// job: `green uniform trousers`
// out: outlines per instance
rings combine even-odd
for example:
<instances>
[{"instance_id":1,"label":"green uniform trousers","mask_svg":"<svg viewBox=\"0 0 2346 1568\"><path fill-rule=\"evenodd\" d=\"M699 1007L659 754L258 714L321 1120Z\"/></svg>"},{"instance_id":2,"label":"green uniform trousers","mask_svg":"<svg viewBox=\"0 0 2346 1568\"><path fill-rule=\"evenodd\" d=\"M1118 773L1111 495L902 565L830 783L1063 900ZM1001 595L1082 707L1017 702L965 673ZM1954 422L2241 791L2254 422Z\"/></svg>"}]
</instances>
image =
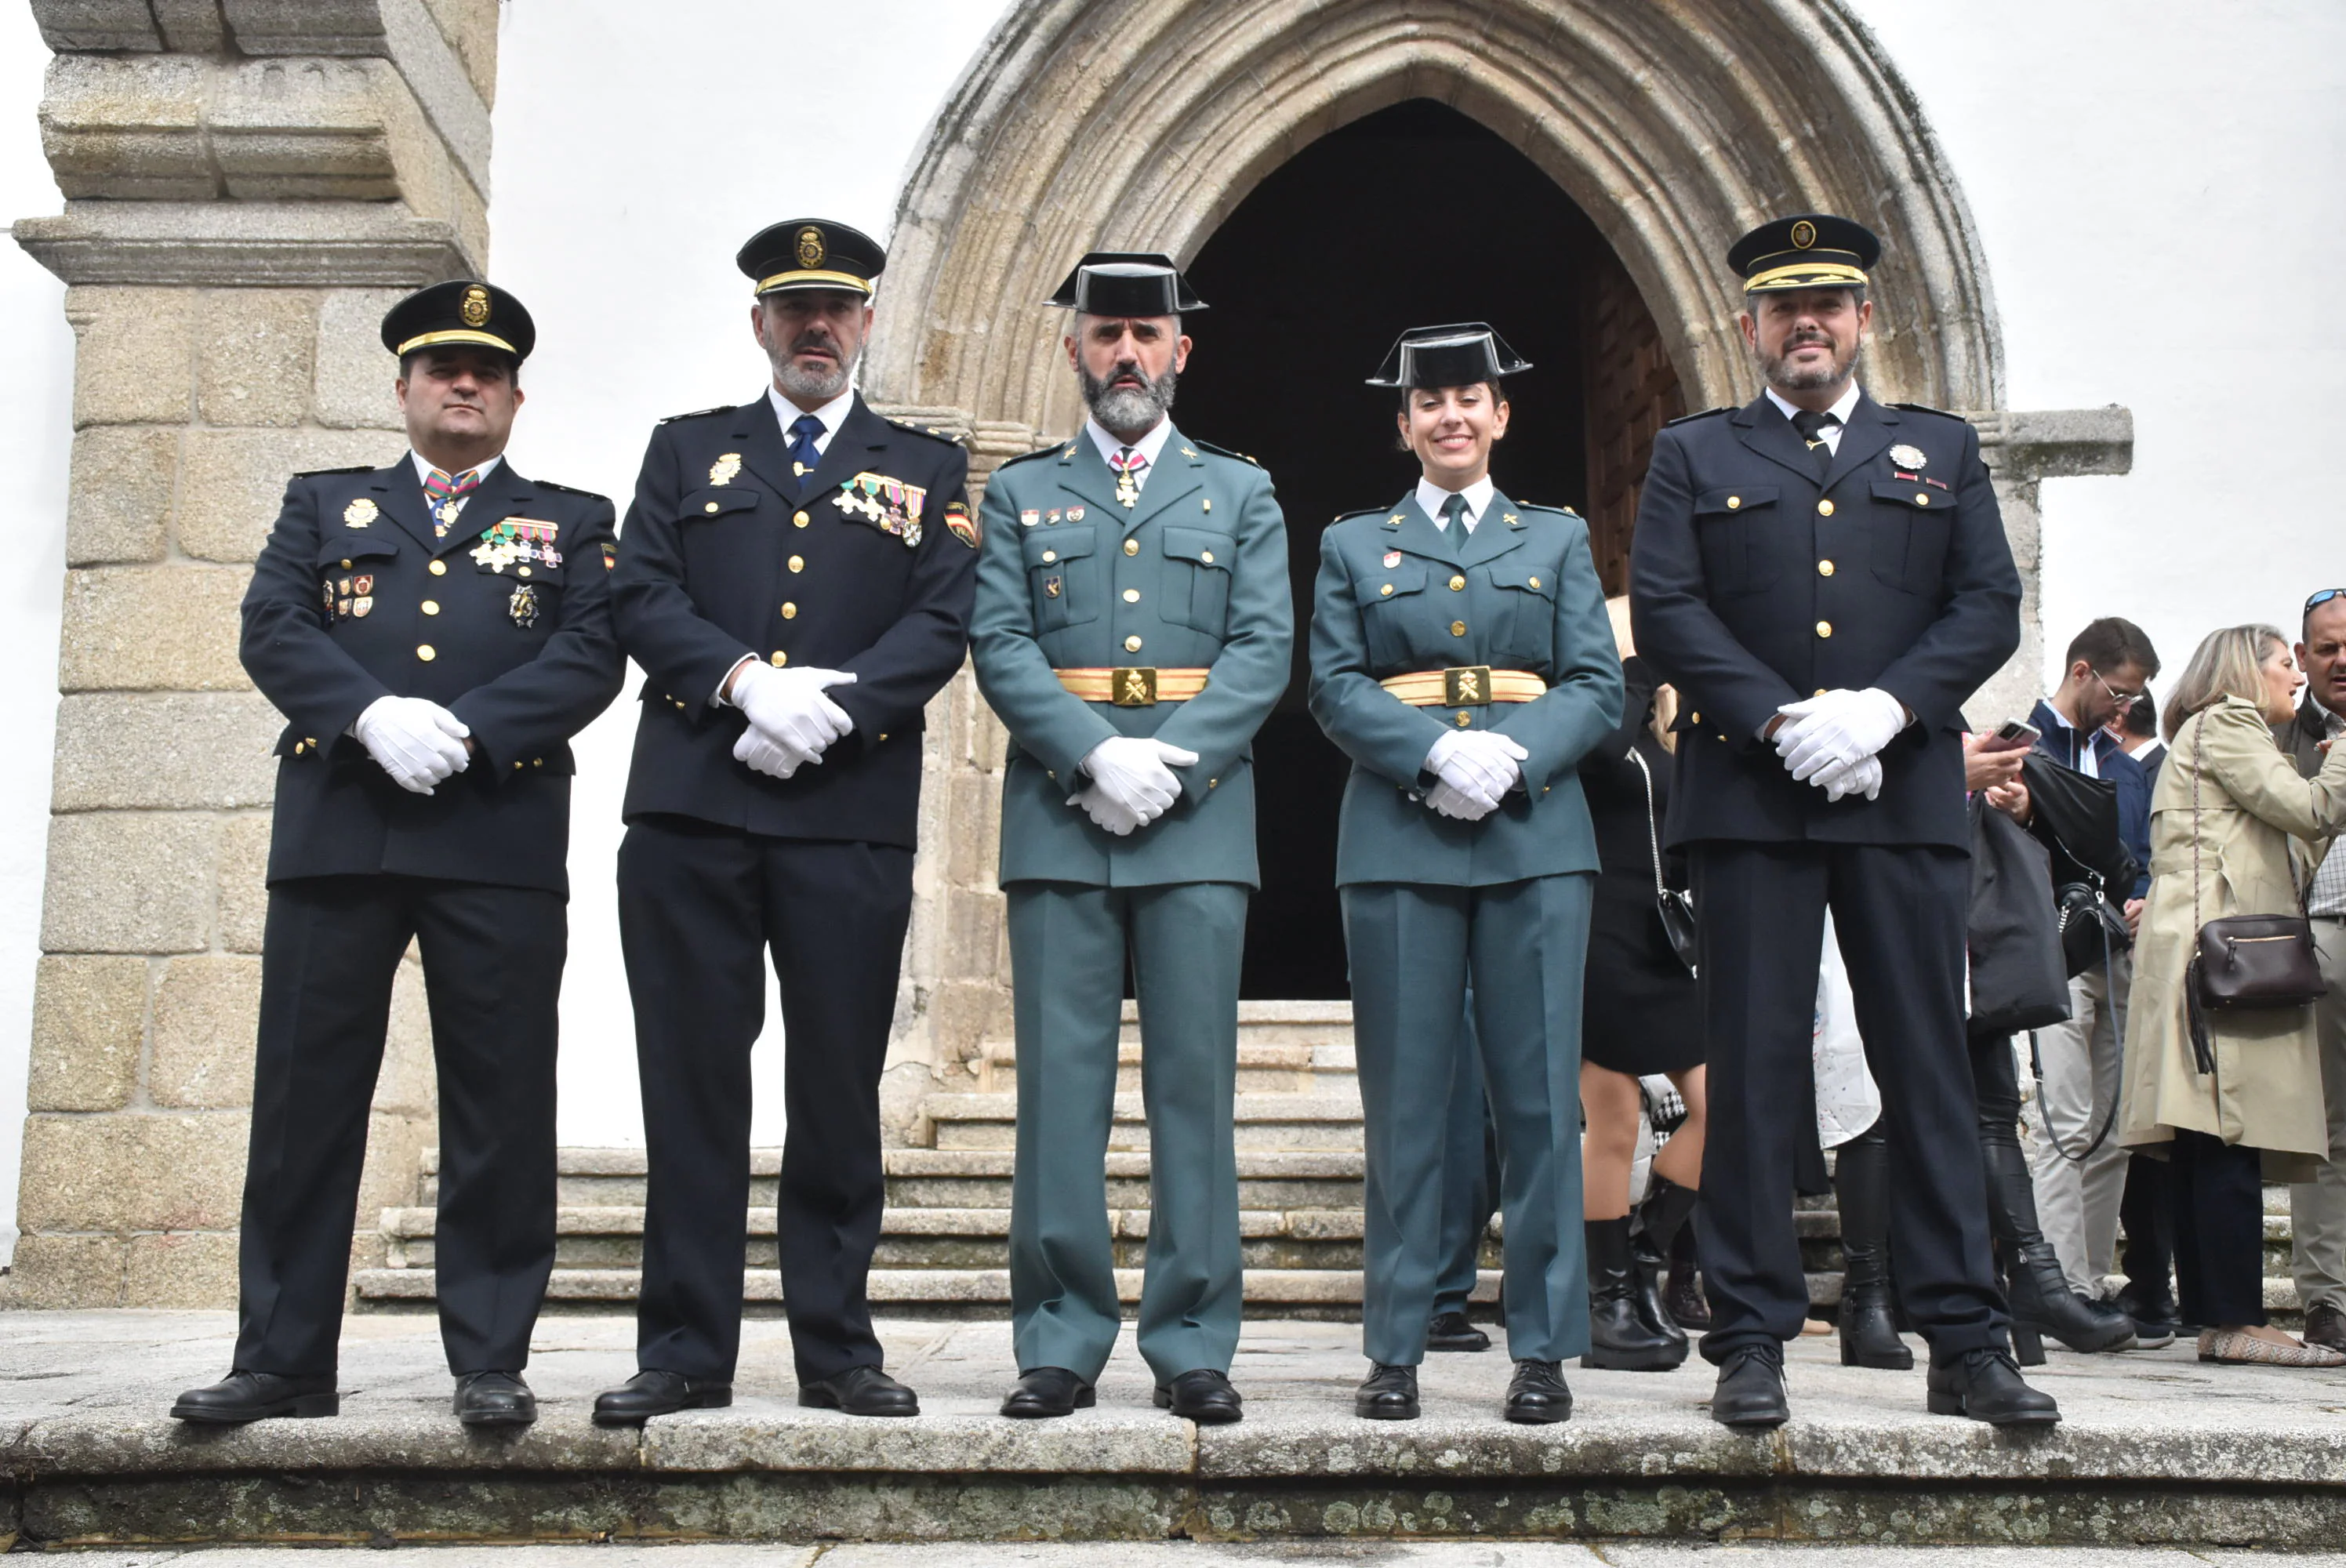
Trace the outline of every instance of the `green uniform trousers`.
<instances>
[{"instance_id":1,"label":"green uniform trousers","mask_svg":"<svg viewBox=\"0 0 2346 1568\"><path fill-rule=\"evenodd\" d=\"M1422 1361L1439 1277L1447 1259L1443 1221L1448 1111L1454 1103L1454 1057L1469 1037L1459 1028L1471 975L1474 1027L1499 1150L1505 1323L1510 1358L1557 1362L1585 1353L1588 1344L1586 1260L1581 1242L1579 1053L1583 975L1594 876L1571 872L1480 887L1413 883L1357 883L1341 889L1366 1135L1363 1350L1373 1362L1413 1366Z\"/></svg>"},{"instance_id":2,"label":"green uniform trousers","mask_svg":"<svg viewBox=\"0 0 2346 1568\"><path fill-rule=\"evenodd\" d=\"M1228 1370L1239 1336L1243 1292L1233 1119L1239 973L1250 889L1229 881L1117 887L1020 881L1005 888L1014 976L1018 1109L1010 1243L1014 1342L1020 1370L1058 1366L1095 1381L1108 1359L1121 1324L1104 1176L1117 1080L1120 1005L1127 950L1131 958L1143 1044L1142 1080L1151 1152L1150 1222L1137 1343L1161 1384L1189 1369Z\"/></svg>"}]
</instances>

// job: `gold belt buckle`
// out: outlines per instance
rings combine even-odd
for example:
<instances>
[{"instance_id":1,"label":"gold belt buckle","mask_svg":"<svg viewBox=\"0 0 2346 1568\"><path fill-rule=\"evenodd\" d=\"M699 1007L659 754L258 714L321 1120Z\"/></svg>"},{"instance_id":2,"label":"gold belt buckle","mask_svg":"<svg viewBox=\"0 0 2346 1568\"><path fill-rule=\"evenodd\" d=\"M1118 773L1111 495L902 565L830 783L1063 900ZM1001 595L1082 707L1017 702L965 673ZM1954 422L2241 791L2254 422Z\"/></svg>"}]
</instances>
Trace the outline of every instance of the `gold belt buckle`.
<instances>
[{"instance_id":1,"label":"gold belt buckle","mask_svg":"<svg viewBox=\"0 0 2346 1568\"><path fill-rule=\"evenodd\" d=\"M1155 706L1158 701L1158 669L1150 667L1127 667L1111 669L1111 701L1114 706L1124 708Z\"/></svg>"},{"instance_id":2,"label":"gold belt buckle","mask_svg":"<svg viewBox=\"0 0 2346 1568\"><path fill-rule=\"evenodd\" d=\"M1492 671L1489 666L1447 667L1443 672L1444 705L1454 707L1487 705L1491 702Z\"/></svg>"}]
</instances>

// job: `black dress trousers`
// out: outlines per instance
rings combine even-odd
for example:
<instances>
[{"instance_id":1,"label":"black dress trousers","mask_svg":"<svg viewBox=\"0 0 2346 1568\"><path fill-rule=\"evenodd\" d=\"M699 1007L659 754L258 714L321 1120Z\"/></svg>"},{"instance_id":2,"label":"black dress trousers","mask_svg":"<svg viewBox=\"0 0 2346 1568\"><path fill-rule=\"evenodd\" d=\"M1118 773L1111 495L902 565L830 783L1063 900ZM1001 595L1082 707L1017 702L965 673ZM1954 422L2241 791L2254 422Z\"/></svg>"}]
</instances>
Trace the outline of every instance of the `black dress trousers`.
<instances>
[{"instance_id":1,"label":"black dress trousers","mask_svg":"<svg viewBox=\"0 0 2346 1568\"><path fill-rule=\"evenodd\" d=\"M567 943L565 896L557 891L387 874L295 878L272 884L266 923L253 1109L240 1243L241 1302L235 1369L299 1377L333 1371L373 1088L382 1061L395 972L412 938L420 946L437 1069L441 1156L435 1250L439 1318L451 1371L521 1370L555 1256L556 1065L558 993Z\"/></svg>"},{"instance_id":2,"label":"black dress trousers","mask_svg":"<svg viewBox=\"0 0 2346 1568\"><path fill-rule=\"evenodd\" d=\"M1808 1312L1808 1292L1792 1219L1796 1144L1813 1139L1812 1030L1823 917L1830 906L1847 967L1869 1066L1881 1089L1892 1159L1891 1229L1903 1304L1939 1359L2004 1343L2007 1317L1993 1282L1972 1069L1964 1029L1964 914L1971 865L1964 853L1941 847L1710 841L1689 846L1702 942L1698 986L1708 1043L1710 1117L1697 1215L1698 1242L1714 1321L1700 1348L1714 1363L1739 1346L1795 1338Z\"/></svg>"},{"instance_id":3,"label":"black dress trousers","mask_svg":"<svg viewBox=\"0 0 2346 1568\"><path fill-rule=\"evenodd\" d=\"M764 1015L763 956L770 948L785 1027L786 1137L778 1211L779 1264L800 1382L883 1363L864 1292L885 1198L877 1099L912 901L913 850L882 843L786 839L751 834L683 817L638 818L624 839L618 864L621 940L635 1013L649 1170L638 1328L638 1365L701 1380L731 1380L738 1355L745 1261L751 1092L750 1060Z\"/></svg>"}]
</instances>

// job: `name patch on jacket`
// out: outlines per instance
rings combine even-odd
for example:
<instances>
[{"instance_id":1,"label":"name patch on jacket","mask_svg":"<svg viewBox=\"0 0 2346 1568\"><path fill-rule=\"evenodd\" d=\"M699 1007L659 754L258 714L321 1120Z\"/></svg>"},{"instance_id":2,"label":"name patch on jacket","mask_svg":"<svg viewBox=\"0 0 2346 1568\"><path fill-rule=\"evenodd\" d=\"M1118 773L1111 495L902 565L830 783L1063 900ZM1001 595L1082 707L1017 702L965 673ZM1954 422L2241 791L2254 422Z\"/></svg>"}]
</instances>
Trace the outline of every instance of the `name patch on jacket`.
<instances>
[{"instance_id":1,"label":"name patch on jacket","mask_svg":"<svg viewBox=\"0 0 2346 1568\"><path fill-rule=\"evenodd\" d=\"M550 568L560 566L562 556L556 547L559 528L556 523L508 517L483 532L471 554L473 560L493 573L501 573L520 562L537 562Z\"/></svg>"},{"instance_id":2,"label":"name patch on jacket","mask_svg":"<svg viewBox=\"0 0 2346 1568\"><path fill-rule=\"evenodd\" d=\"M902 539L908 547L917 546L923 535L922 514L926 490L889 476L862 472L843 483L833 502L843 514Z\"/></svg>"}]
</instances>

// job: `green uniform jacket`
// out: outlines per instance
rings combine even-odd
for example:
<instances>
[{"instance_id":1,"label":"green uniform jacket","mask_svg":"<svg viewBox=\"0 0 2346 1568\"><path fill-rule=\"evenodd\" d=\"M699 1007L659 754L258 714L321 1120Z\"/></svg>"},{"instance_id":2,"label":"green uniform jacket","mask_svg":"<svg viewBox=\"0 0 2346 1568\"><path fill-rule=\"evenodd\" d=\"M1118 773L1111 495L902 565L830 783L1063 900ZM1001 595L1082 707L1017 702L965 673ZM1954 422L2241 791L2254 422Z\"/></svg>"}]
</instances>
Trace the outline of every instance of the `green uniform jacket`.
<instances>
[{"instance_id":1,"label":"green uniform jacket","mask_svg":"<svg viewBox=\"0 0 2346 1568\"><path fill-rule=\"evenodd\" d=\"M1522 505L1495 492L1481 523L1461 542L1445 534L1418 507L1412 493L1391 509L1341 517L1323 533L1311 643L1311 710L1324 730L1354 761L1341 815L1337 881L1482 886L1597 869L1597 854L1576 764L1619 724L1621 669L1583 520L1566 510ZM1447 728L1495 728L1529 751L1522 769L1525 787L1477 823L1444 818L1423 803L1437 779L1421 769L1429 749ZM1538 673L1551 688L1534 702L1449 708L1408 706L1378 684L1388 676L1474 665Z\"/></svg>"},{"instance_id":2,"label":"green uniform jacket","mask_svg":"<svg viewBox=\"0 0 2346 1568\"><path fill-rule=\"evenodd\" d=\"M1250 742L1288 682L1293 634L1284 524L1269 475L1254 463L1187 439L1175 428L1131 510L1115 501L1115 479L1088 434L1004 465L986 484L972 640L978 685L1013 738L1004 785L999 881L1044 881L1123 887L1211 881L1258 886ZM1123 839L1100 830L1066 798L1087 783L1076 766L1099 742L1115 735L1152 736L1199 754L1196 767L1178 770L1184 793L1163 818ZM1057 682L1054 669L1133 667L1209 668L1206 690L1190 700L1127 708L1079 700Z\"/></svg>"}]
</instances>

